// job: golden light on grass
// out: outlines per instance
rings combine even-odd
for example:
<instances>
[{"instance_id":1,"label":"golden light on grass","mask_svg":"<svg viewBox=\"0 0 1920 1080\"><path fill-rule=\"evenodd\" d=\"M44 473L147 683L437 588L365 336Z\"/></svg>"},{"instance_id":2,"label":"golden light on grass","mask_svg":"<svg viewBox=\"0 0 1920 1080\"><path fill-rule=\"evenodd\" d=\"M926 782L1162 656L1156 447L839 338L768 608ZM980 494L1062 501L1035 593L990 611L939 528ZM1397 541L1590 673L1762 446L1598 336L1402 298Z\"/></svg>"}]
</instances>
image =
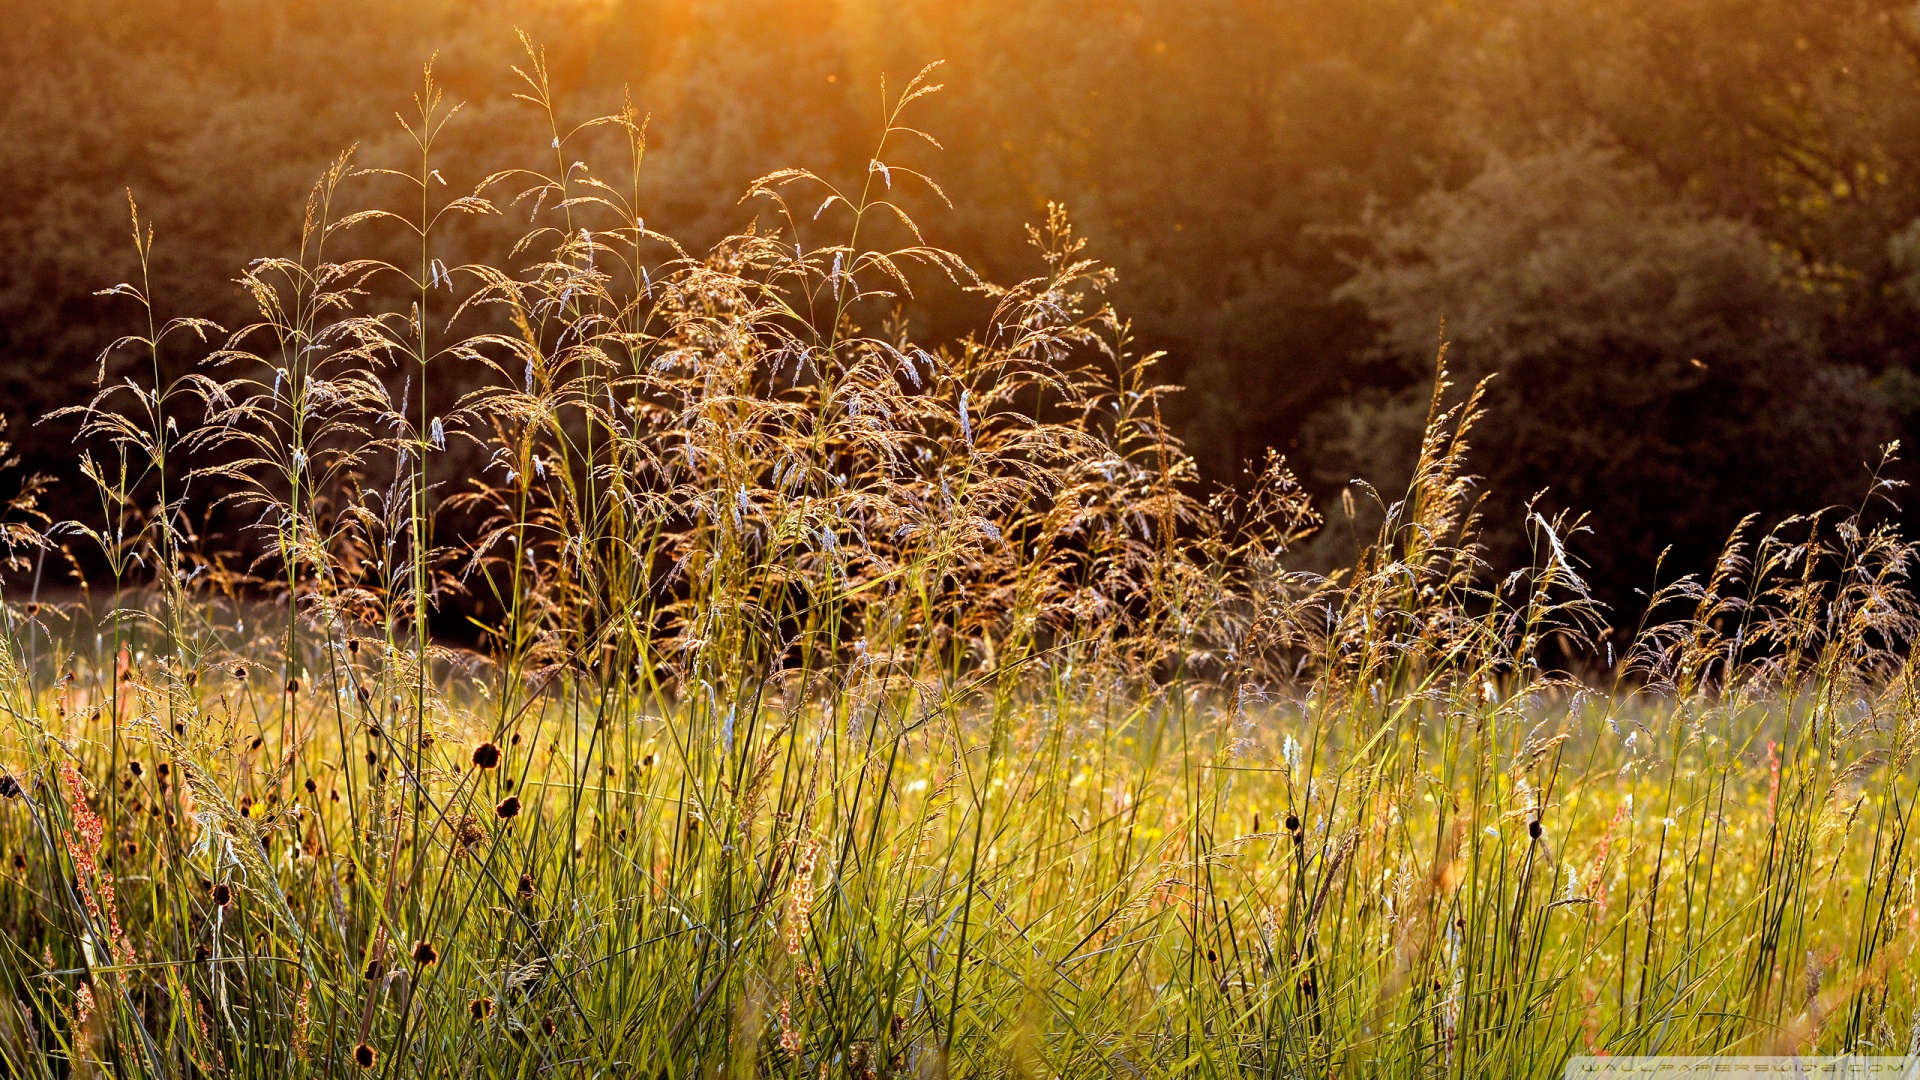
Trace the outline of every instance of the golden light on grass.
<instances>
[{"instance_id":1,"label":"golden light on grass","mask_svg":"<svg viewBox=\"0 0 1920 1080\"><path fill-rule=\"evenodd\" d=\"M897 85L865 171L847 185L788 169L751 185L756 227L694 252L645 228L634 184L641 119L629 110L596 124L615 160L573 158L570 121L536 52L523 69L542 162L464 192L443 183L455 109L428 76L406 125L411 172L365 176L344 156L315 190L301 248L240 270L260 322L228 331L162 317L122 345L148 361L209 342L190 377L107 385L79 411L88 445L147 471L88 466L106 507L129 507L130 534L94 531L140 619L7 621L0 665L0 847L36 856L0 902L18 970L3 977L46 1045L78 1046L53 980L92 970L100 1035L129 1076L278 1068L311 1043L315 1076L384 1067L391 1074L817 1075L851 1061L896 1075L1536 1075L1565 1052L1756 1050L1789 1032L1807 1052L1894 1045L1920 1017L1911 823L1920 748L1911 545L1869 518L1804 519L1731 541L1719 575L1667 585L1635 638L1608 627L1564 543L1572 522L1538 518L1533 564L1483 567L1468 444L1481 398L1438 377L1414 478L1350 568L1315 575L1294 562L1319 517L1278 458L1239 492L1210 492L1163 421L1161 387L1061 207L1036 224L1031 278L995 286L918 231L892 199L921 179L897 155L929 76ZM974 289L993 306L970 338L924 341L905 306L929 280ZM183 526L213 497L257 515L247 571ZM438 238L532 216L496 262L446 266ZM141 759L163 762L145 793L117 783ZM404 204L355 202L373 180L404 188ZM453 371L462 394L437 396L427 374ZM459 610L470 639L434 635ZM163 834L138 797L171 807Z\"/></svg>"}]
</instances>

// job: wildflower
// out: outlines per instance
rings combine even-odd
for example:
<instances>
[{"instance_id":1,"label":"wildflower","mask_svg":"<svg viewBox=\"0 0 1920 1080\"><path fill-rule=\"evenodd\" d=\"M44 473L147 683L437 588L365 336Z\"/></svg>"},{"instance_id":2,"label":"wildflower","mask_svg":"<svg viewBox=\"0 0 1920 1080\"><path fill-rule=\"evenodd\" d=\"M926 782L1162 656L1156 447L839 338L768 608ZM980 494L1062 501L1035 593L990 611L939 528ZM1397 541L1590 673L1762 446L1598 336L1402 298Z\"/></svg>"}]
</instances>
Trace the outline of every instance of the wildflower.
<instances>
[{"instance_id":1,"label":"wildflower","mask_svg":"<svg viewBox=\"0 0 1920 1080\"><path fill-rule=\"evenodd\" d=\"M787 914L786 947L789 955L798 955L802 950L815 897L813 878L821 843L818 837L811 837L807 842L795 867Z\"/></svg>"},{"instance_id":2,"label":"wildflower","mask_svg":"<svg viewBox=\"0 0 1920 1080\"><path fill-rule=\"evenodd\" d=\"M296 1006L294 1040L296 1051L303 1061L307 1058L311 1021L311 997L312 985L310 982L303 986L302 992Z\"/></svg>"},{"instance_id":3,"label":"wildflower","mask_svg":"<svg viewBox=\"0 0 1920 1080\"><path fill-rule=\"evenodd\" d=\"M790 999L782 998L779 1009L779 1026L781 1033L779 1041L782 1048L795 1057L799 1057L804 1046L799 1032L793 1025Z\"/></svg>"}]
</instances>

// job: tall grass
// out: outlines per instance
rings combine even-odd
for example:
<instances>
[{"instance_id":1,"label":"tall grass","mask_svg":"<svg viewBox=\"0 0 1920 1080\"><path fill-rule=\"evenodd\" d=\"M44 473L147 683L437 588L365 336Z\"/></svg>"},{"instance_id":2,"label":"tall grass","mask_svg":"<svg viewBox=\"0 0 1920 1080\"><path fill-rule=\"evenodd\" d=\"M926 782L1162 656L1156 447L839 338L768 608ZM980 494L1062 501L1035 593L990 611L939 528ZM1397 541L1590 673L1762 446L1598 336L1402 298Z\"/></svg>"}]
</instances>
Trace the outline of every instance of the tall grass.
<instances>
[{"instance_id":1,"label":"tall grass","mask_svg":"<svg viewBox=\"0 0 1920 1080\"><path fill-rule=\"evenodd\" d=\"M101 518L44 529L27 485L7 510L14 579L4 611L0 1052L13 1076L1554 1075L1570 1053L1916 1050L1915 746L1920 730L1909 547L1870 503L1736 535L1715 573L1666 583L1621 653L1564 545L1582 523L1531 517L1537 560L1504 576L1480 562L1466 442L1479 407L1439 379L1416 474L1350 568L1330 577L1291 569L1290 548L1319 522L1282 462L1272 460L1241 495L1208 495L1158 412L1163 388L1100 293L1107 282L1057 207L1032 232L1038 275L1000 288L924 239L897 199L936 186L898 161L929 71L891 98L870 168L849 188L791 169L752 185L760 225L698 254L645 227L638 187L646 128L633 111L570 127L531 48L522 95L552 136L551 169L503 171L464 196L446 192L437 146L453 112L428 75L406 125L418 154L410 169L360 169L344 156L315 189L298 251L243 271L260 319L235 331L162 316L146 282L119 287L148 317L103 360L100 394L78 409ZM959 344L923 349L899 305L927 279L978 292L992 314ZM463 216L532 215L509 260L446 266L442 237ZM104 568L112 596L42 604L37 583L64 557ZM201 535L215 519L247 524L245 552L219 551ZM471 647L429 621L457 603L473 613ZM614 144L627 159L606 172L575 161L577 146ZM400 202L343 211L355 189L399 187Z\"/></svg>"}]
</instances>

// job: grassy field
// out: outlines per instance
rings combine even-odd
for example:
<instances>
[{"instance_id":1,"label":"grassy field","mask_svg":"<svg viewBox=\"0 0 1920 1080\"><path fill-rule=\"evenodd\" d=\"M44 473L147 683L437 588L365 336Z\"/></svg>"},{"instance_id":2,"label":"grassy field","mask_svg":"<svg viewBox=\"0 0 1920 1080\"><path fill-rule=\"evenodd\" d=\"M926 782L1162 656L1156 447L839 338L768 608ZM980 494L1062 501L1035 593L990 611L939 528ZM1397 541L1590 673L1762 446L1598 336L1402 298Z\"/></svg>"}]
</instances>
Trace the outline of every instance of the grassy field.
<instances>
[{"instance_id":1,"label":"grassy field","mask_svg":"<svg viewBox=\"0 0 1920 1080\"><path fill-rule=\"evenodd\" d=\"M890 198L927 181L892 163L925 75L897 95L867 176L845 189L798 170L771 175L748 194L762 225L697 255L646 229L631 189L645 140L635 115L554 130L551 172L501 174L471 195L445 192L435 143L452 110L427 81L409 123L420 153L411 171L365 175L345 157L315 190L301 251L244 269L261 321L237 330L166 318L141 281L121 287L150 317L104 361L79 472L101 490L99 520L50 528L33 516L31 481L10 506L0 727L0 1050L12 1076L1552 1076L1579 1053L1910 1052L1920 1038L1913 822L1920 723L1909 549L1874 501L1735 535L1716 573L1665 582L1634 633L1609 630L1568 551L1584 524L1535 518L1533 566L1482 565L1466 442L1478 405L1440 380L1411 487L1381 497L1353 564L1332 575L1294 570L1293 550L1319 521L1278 459L1237 495L1208 496L1158 418L1161 393L1059 210L1033 231L1038 277L995 287L925 240ZM922 349L897 310L922 276L977 290L993 315L960 344ZM446 266L434 254L441 230L507 213L534 221L509 265ZM68 558L100 568L84 598L55 605L34 592ZM577 141L626 151L607 171L573 162ZM536 53L524 76L529 107L554 115ZM428 625L451 609L472 614L462 635ZM201 535L216 518L247 526L216 545ZM342 210L373 186L406 198Z\"/></svg>"}]
</instances>

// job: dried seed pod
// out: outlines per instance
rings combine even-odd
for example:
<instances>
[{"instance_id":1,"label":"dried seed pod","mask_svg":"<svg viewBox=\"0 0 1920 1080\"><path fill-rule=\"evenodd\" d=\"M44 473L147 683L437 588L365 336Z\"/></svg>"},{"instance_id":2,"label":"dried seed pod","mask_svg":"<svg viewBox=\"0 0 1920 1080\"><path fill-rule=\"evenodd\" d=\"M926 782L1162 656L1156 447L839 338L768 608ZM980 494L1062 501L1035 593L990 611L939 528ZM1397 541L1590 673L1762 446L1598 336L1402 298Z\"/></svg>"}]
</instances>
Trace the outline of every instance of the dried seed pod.
<instances>
[{"instance_id":1,"label":"dried seed pod","mask_svg":"<svg viewBox=\"0 0 1920 1080\"><path fill-rule=\"evenodd\" d=\"M501 749L491 741L487 741L480 744L472 750L471 761L474 766L482 770L492 770L499 766L501 759Z\"/></svg>"}]
</instances>

